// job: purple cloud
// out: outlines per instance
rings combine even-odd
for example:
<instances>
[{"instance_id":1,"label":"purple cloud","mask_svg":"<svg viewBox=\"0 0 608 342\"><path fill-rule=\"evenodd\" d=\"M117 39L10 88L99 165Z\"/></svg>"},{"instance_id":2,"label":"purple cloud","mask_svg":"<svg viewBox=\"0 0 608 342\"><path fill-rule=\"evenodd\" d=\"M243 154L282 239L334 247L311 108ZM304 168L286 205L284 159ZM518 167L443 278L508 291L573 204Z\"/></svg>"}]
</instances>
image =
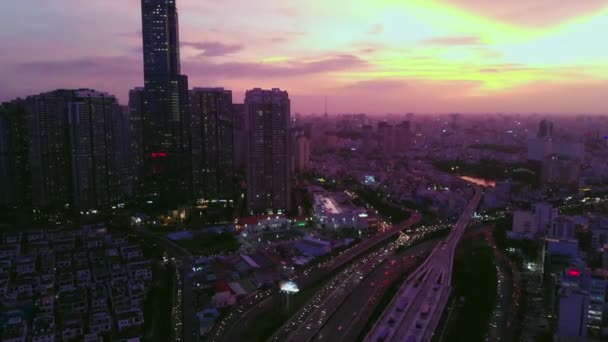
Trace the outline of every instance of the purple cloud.
<instances>
[{"instance_id":1,"label":"purple cloud","mask_svg":"<svg viewBox=\"0 0 608 342\"><path fill-rule=\"evenodd\" d=\"M214 57L227 55L235 53L240 51L244 48L240 45L232 44L226 44L218 42L181 42L181 45L193 48L197 50L202 51L201 56Z\"/></svg>"},{"instance_id":2,"label":"purple cloud","mask_svg":"<svg viewBox=\"0 0 608 342\"><path fill-rule=\"evenodd\" d=\"M255 78L289 77L364 68L369 64L364 60L352 55L335 55L315 60L293 60L282 63L258 63L238 62L216 63L205 59L195 60L187 60L182 62L184 72L192 76L203 75L209 79L214 78L220 79L224 78L235 79L246 77ZM94 80L101 83L131 82L133 85L141 82L142 74L141 60L135 57L127 56L119 57L97 58L83 58L60 61L46 61L23 63L16 65L13 70L16 74L20 74L24 77L49 80L58 78L76 80Z\"/></svg>"},{"instance_id":3,"label":"purple cloud","mask_svg":"<svg viewBox=\"0 0 608 342\"><path fill-rule=\"evenodd\" d=\"M256 78L279 77L288 77L353 69L366 67L369 64L364 60L352 55L337 55L317 60L312 61L298 60L294 60L283 63L253 63L241 62L213 63L206 61L187 61L184 63L184 70L188 73L209 75L211 77L226 77L230 78L249 77Z\"/></svg>"}]
</instances>

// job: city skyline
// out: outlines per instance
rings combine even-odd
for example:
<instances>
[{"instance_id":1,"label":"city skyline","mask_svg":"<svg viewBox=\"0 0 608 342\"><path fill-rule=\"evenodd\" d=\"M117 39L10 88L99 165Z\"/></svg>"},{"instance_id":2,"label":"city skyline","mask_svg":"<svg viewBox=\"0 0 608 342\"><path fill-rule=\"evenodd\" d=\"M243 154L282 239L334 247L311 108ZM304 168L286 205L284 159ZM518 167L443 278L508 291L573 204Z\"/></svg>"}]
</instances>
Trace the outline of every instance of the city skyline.
<instances>
[{"instance_id":1,"label":"city skyline","mask_svg":"<svg viewBox=\"0 0 608 342\"><path fill-rule=\"evenodd\" d=\"M219 86L233 90L235 101L240 102L246 89L281 87L290 91L294 112L323 113L325 96L329 97L329 112L366 112L373 114L392 112L500 112L595 113L608 111L603 95L607 87L608 69L602 63L608 56L608 47L598 43L602 29L608 21L608 9L600 0L556 5L553 1L512 1L507 4L485 4L475 0L419 1L400 2L389 0L353 4L340 1L314 5L298 2L276 7L270 0L252 4L235 1L216 3L200 3L189 0L179 0L182 72L190 77L190 86ZM0 86L1 101L58 88L95 88L116 95L121 104L126 104L130 87L143 86L143 67L141 59L141 23L139 1L94 3L84 7L71 0L31 6L31 1L6 4L5 13L14 13L4 24L0 40L9 52L0 57L2 72ZM236 19L253 12L261 14L245 22ZM108 21L96 21L96 17L112 18ZM371 92L375 101L368 101ZM63 18L54 21L45 18Z\"/></svg>"}]
</instances>

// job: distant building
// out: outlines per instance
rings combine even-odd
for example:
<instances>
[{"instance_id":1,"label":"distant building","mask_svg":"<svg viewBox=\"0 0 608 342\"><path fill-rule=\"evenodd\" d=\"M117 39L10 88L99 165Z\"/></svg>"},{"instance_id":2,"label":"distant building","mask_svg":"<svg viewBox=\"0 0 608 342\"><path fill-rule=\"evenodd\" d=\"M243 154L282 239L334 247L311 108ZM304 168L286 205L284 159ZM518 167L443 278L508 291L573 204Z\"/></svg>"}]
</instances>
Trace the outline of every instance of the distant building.
<instances>
[{"instance_id":1,"label":"distant building","mask_svg":"<svg viewBox=\"0 0 608 342\"><path fill-rule=\"evenodd\" d=\"M527 159L533 161L541 162L545 160L549 156L553 153L553 143L550 139L544 138L535 137L528 140L527 145Z\"/></svg>"},{"instance_id":2,"label":"distant building","mask_svg":"<svg viewBox=\"0 0 608 342\"><path fill-rule=\"evenodd\" d=\"M561 188L567 188L574 189L578 188L580 178L581 168L580 160L563 156L553 155L544 160L542 167L542 179L544 184L557 186Z\"/></svg>"},{"instance_id":3,"label":"distant building","mask_svg":"<svg viewBox=\"0 0 608 342\"><path fill-rule=\"evenodd\" d=\"M587 293L579 290L569 289L564 289L559 295L559 307L557 331L557 336L561 338L566 337L581 337L583 338L587 336L587 328L589 301L589 297Z\"/></svg>"},{"instance_id":4,"label":"distant building","mask_svg":"<svg viewBox=\"0 0 608 342\"><path fill-rule=\"evenodd\" d=\"M294 155L295 163L295 170L298 172L305 172L309 170L310 166L310 142L308 137L303 133L305 132L301 132L296 135L295 140L295 150L294 148L295 156Z\"/></svg>"},{"instance_id":5,"label":"distant building","mask_svg":"<svg viewBox=\"0 0 608 342\"><path fill-rule=\"evenodd\" d=\"M395 148L396 153L404 154L410 147L412 143L412 138L411 125L409 121L405 121L398 124L395 128L395 134L394 138Z\"/></svg>"},{"instance_id":6,"label":"distant building","mask_svg":"<svg viewBox=\"0 0 608 342\"><path fill-rule=\"evenodd\" d=\"M290 101L287 92L279 89L265 90L257 88L246 92L245 104L249 129L247 175L247 196L248 210L254 214L289 212L291 205L291 174L290 170L291 152L289 133L290 119Z\"/></svg>"},{"instance_id":7,"label":"distant building","mask_svg":"<svg viewBox=\"0 0 608 342\"><path fill-rule=\"evenodd\" d=\"M546 119L544 119L540 121L537 136L539 138L549 138L553 137L553 123Z\"/></svg>"},{"instance_id":8,"label":"distant building","mask_svg":"<svg viewBox=\"0 0 608 342\"><path fill-rule=\"evenodd\" d=\"M392 155L395 150L395 144L394 127L386 122L379 122L378 125L378 130L377 130L379 146L382 152L386 155Z\"/></svg>"},{"instance_id":9,"label":"distant building","mask_svg":"<svg viewBox=\"0 0 608 342\"><path fill-rule=\"evenodd\" d=\"M576 229L575 222L570 218L566 216L558 216L552 220L551 226L547 233L547 237L552 238L566 240L571 240L576 239Z\"/></svg>"},{"instance_id":10,"label":"distant building","mask_svg":"<svg viewBox=\"0 0 608 342\"><path fill-rule=\"evenodd\" d=\"M512 234L511 238L520 238L533 239L539 233L538 226L535 222L535 218L532 212L528 211L521 210L513 211Z\"/></svg>"},{"instance_id":11,"label":"distant building","mask_svg":"<svg viewBox=\"0 0 608 342\"><path fill-rule=\"evenodd\" d=\"M542 202L540 203L536 203L533 208L535 224L536 226L537 232L539 232L543 235L545 235L550 227L553 219L557 217L559 213L557 208L553 208L551 204Z\"/></svg>"},{"instance_id":12,"label":"distant building","mask_svg":"<svg viewBox=\"0 0 608 342\"><path fill-rule=\"evenodd\" d=\"M233 115L232 92L221 88L194 88L190 93L190 102L192 117L192 177L193 189L195 196L209 200L232 200L234 195L234 163L233 128Z\"/></svg>"},{"instance_id":13,"label":"distant building","mask_svg":"<svg viewBox=\"0 0 608 342\"><path fill-rule=\"evenodd\" d=\"M369 125L363 125L362 127L362 131L361 150L365 153L370 153L374 148L375 143L373 133L373 126Z\"/></svg>"}]
</instances>

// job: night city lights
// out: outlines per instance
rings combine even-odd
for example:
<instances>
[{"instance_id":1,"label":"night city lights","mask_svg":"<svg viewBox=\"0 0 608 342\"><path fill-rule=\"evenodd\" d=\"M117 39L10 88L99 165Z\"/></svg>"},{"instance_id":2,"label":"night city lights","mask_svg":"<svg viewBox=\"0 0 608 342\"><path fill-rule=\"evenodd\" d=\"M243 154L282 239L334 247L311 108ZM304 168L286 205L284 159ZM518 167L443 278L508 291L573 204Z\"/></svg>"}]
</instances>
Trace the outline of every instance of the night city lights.
<instances>
[{"instance_id":1,"label":"night city lights","mask_svg":"<svg viewBox=\"0 0 608 342\"><path fill-rule=\"evenodd\" d=\"M263 342L608 341L608 43L608 1L517 0L501 1L463 0L255 0L104 0L2 1L0 72L0 340L10 342L97 341Z\"/></svg>"}]
</instances>

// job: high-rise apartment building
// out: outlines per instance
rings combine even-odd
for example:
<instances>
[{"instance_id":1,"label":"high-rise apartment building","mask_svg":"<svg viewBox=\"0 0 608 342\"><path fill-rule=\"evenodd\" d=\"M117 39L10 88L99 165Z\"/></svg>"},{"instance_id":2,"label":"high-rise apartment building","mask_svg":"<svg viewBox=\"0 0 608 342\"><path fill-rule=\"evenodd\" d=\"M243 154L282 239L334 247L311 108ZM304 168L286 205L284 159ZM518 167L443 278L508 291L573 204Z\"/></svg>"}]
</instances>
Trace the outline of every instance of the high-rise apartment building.
<instances>
[{"instance_id":1,"label":"high-rise apartment building","mask_svg":"<svg viewBox=\"0 0 608 342\"><path fill-rule=\"evenodd\" d=\"M86 89L75 91L69 100L67 109L69 130L69 143L70 147L73 202L76 208L94 208L107 207L121 200L126 189L124 173L125 169L122 161L120 128L121 120L121 110L115 97L105 93Z\"/></svg>"},{"instance_id":2,"label":"high-rise apartment building","mask_svg":"<svg viewBox=\"0 0 608 342\"><path fill-rule=\"evenodd\" d=\"M27 131L27 113L22 101L14 101L5 103L0 105L0 190L0 207L5 207L28 204L31 199L31 185L28 156L29 147Z\"/></svg>"},{"instance_id":3,"label":"high-rise apartment building","mask_svg":"<svg viewBox=\"0 0 608 342\"><path fill-rule=\"evenodd\" d=\"M232 91L221 88L194 88L190 93L190 101L192 117L192 175L193 188L195 196L208 200L232 200L234 193L234 157L233 134L233 114Z\"/></svg>"},{"instance_id":4,"label":"high-rise apartment building","mask_svg":"<svg viewBox=\"0 0 608 342\"><path fill-rule=\"evenodd\" d=\"M3 177L3 189L8 189L0 198L0 205L30 204L39 208L68 208L72 207L84 209L105 207L122 199L126 190L124 157L120 150L123 140L128 139L128 134L120 129L121 110L114 96L88 89L58 90L31 96L5 104L0 109L0 173Z\"/></svg>"},{"instance_id":5,"label":"high-rise apartment building","mask_svg":"<svg viewBox=\"0 0 608 342\"><path fill-rule=\"evenodd\" d=\"M248 131L246 125L246 114L245 105L241 103L233 103L233 130L234 152L234 164L235 170L245 171L247 159L247 145Z\"/></svg>"},{"instance_id":6,"label":"high-rise apartment building","mask_svg":"<svg viewBox=\"0 0 608 342\"><path fill-rule=\"evenodd\" d=\"M69 206L72 202L71 159L70 155L67 107L73 95L73 90L57 90L29 97L24 101L28 112L29 161L30 167L33 205L37 207L54 207Z\"/></svg>"},{"instance_id":7,"label":"high-rise apartment building","mask_svg":"<svg viewBox=\"0 0 608 342\"><path fill-rule=\"evenodd\" d=\"M180 62L178 16L175 0L142 0L142 30L145 98L143 112L143 126L142 130L144 177L144 192L158 198L166 204L175 204L190 197L190 177L191 173L190 158L190 116L188 102L188 86L187 77L181 74Z\"/></svg>"},{"instance_id":8,"label":"high-rise apartment building","mask_svg":"<svg viewBox=\"0 0 608 342\"><path fill-rule=\"evenodd\" d=\"M268 213L276 213L289 211L291 204L291 178L290 165L291 161L290 136L290 100L287 92L279 89L265 90L257 88L246 92L245 103L249 132L248 146L247 185L247 194L248 210L253 214Z\"/></svg>"}]
</instances>

